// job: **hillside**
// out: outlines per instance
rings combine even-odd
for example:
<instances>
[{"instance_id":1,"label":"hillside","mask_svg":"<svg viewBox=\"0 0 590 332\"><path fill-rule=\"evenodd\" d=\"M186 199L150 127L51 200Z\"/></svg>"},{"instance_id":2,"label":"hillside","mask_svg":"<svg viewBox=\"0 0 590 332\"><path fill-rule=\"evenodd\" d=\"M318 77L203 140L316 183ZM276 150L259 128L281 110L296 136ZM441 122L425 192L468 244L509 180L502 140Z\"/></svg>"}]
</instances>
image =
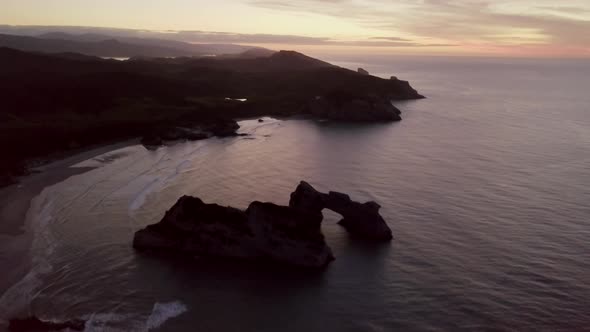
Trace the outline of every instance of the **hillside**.
<instances>
[{"instance_id":1,"label":"hillside","mask_svg":"<svg viewBox=\"0 0 590 332\"><path fill-rule=\"evenodd\" d=\"M179 41L142 38L122 37L115 37L106 35L90 34L76 35L54 32L35 37L31 36L21 36L5 34L0 34L0 47L6 47L31 52L54 53L78 53L86 55L101 57L126 58L138 56L149 57L190 57L208 55L236 54L253 49L253 47L227 44L192 44Z\"/></svg>"},{"instance_id":2,"label":"hillside","mask_svg":"<svg viewBox=\"0 0 590 332\"><path fill-rule=\"evenodd\" d=\"M122 61L108 60L69 53L54 55L31 53L0 47L0 128L0 145L6 157L1 173L16 173L28 158L45 155L51 152L100 142L144 135L160 128L179 124L227 121L239 117L252 117L266 115L285 116L305 114L342 120L399 120L399 112L386 100L422 98L406 81L383 79L347 70L293 51L280 51L269 56L252 58L247 54L242 57L155 59L140 58L136 60ZM236 102L226 98L245 98L247 102Z\"/></svg>"}]
</instances>

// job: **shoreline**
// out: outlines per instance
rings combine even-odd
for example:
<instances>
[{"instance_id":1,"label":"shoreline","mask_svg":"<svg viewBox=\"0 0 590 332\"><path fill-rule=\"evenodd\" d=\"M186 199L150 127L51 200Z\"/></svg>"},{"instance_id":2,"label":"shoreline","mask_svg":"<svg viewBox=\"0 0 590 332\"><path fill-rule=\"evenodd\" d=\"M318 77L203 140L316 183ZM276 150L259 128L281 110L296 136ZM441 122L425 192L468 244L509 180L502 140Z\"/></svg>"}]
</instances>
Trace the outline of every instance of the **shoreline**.
<instances>
[{"instance_id":1,"label":"shoreline","mask_svg":"<svg viewBox=\"0 0 590 332\"><path fill-rule=\"evenodd\" d=\"M119 141L112 141L54 153L44 158L36 159L38 165L29 168L30 173L17 178L17 182L11 185L0 188L0 266L11 266L12 268L0 277L0 299L29 272L31 263L29 253L33 238L27 214L32 200L36 197L46 188L64 181L73 176L83 174L97 168L91 167L73 166L103 154L134 145L141 145L141 138L136 138ZM237 123L244 121L255 121L259 119L276 119L281 121L290 120L313 120L322 121L318 117L307 114L296 114L283 116L269 115L236 117L231 119Z\"/></svg>"},{"instance_id":2,"label":"shoreline","mask_svg":"<svg viewBox=\"0 0 590 332\"><path fill-rule=\"evenodd\" d=\"M14 296L11 291L14 287L18 287L21 280L26 279L31 270L31 261L30 250L34 238L34 234L28 214L31 202L46 188L64 181L72 176L84 174L98 167L75 166L101 155L127 147L135 145L142 145L140 137L135 138L116 142L110 142L54 153L43 159L37 159L39 165L29 168L30 173L17 178L17 182L11 185L0 188L0 266L8 266L12 267L0 276L0 304L4 304ZM233 118L236 122L247 121L254 121L261 118L270 119L277 118L272 116ZM284 119L293 119L298 118L289 116Z\"/></svg>"},{"instance_id":3,"label":"shoreline","mask_svg":"<svg viewBox=\"0 0 590 332\"><path fill-rule=\"evenodd\" d=\"M17 178L17 182L11 185L0 188L0 235L15 235L22 234L23 230L19 231L9 230L16 226L17 219L21 219L23 223L28 209L28 201L25 207L14 201L24 198L29 201L41 192L44 188L63 181L72 176L84 173L93 169L92 167L71 167L79 163L105 153L139 143L139 139L133 139L112 143L100 144L63 152L47 158L46 161L30 169L31 173Z\"/></svg>"},{"instance_id":4,"label":"shoreline","mask_svg":"<svg viewBox=\"0 0 590 332\"><path fill-rule=\"evenodd\" d=\"M52 161L32 169L33 173L18 178L18 182L12 185L0 188L0 266L8 266L12 268L5 270L0 279L0 298L14 285L20 280L27 275L30 268L30 261L29 252L33 238L31 229L28 229L27 213L30 207L30 202L46 188L61 182L73 176L83 174L96 168L94 167L71 167L84 161L109 152L139 143L138 138L115 143L110 143L84 148L68 153L64 153L64 157L60 159L50 157Z\"/></svg>"}]
</instances>

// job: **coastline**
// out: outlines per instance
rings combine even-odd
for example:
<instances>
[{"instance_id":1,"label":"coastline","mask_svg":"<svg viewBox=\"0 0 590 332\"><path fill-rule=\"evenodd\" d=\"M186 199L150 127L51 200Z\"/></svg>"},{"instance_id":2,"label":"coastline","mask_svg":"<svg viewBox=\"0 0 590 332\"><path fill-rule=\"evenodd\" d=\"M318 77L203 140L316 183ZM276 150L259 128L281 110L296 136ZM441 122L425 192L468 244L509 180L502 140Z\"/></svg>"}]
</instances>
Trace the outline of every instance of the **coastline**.
<instances>
[{"instance_id":1,"label":"coastline","mask_svg":"<svg viewBox=\"0 0 590 332\"><path fill-rule=\"evenodd\" d=\"M33 160L38 165L29 168L29 173L18 178L16 183L5 187L0 187L0 266L10 266L11 268L3 273L0 278L0 330L10 317L16 314L14 303L21 301L23 284L25 288L36 279L34 275L33 257L30 252L35 239L34 218L30 212L34 200L47 188L62 182L73 176L80 175L100 167L86 162L105 154L134 145L142 145L140 137L114 143L112 141L55 153L45 157ZM273 118L266 116L254 117L231 119L237 122L248 120L254 121L263 117L266 121Z\"/></svg>"},{"instance_id":2,"label":"coastline","mask_svg":"<svg viewBox=\"0 0 590 332\"><path fill-rule=\"evenodd\" d=\"M33 173L19 178L17 183L9 186L0 188L0 266L12 266L10 270L3 272L0 278L0 298L15 284L27 274L30 267L29 251L33 239L31 229L28 229L27 214L31 201L47 187L61 182L73 176L82 174L96 168L92 167L71 167L81 162L109 152L139 143L138 138L115 143L110 143L83 148L76 151L70 151L60 159L54 159L50 162L32 169Z\"/></svg>"},{"instance_id":3,"label":"coastline","mask_svg":"<svg viewBox=\"0 0 590 332\"><path fill-rule=\"evenodd\" d=\"M37 165L29 168L29 174L18 177L16 183L0 188L0 264L14 267L0 278L0 298L16 283L24 277L30 269L30 261L29 252L33 238L27 215L32 200L36 197L46 188L72 177L95 169L95 167L71 167L82 162L112 151L141 143L141 138L136 138L119 141L111 141L54 153L42 159L37 159L30 161ZM237 123L242 121L273 118L280 120L316 120L321 121L321 117L310 114L304 114L276 115L269 114L253 116L240 116L232 117L231 120Z\"/></svg>"}]
</instances>

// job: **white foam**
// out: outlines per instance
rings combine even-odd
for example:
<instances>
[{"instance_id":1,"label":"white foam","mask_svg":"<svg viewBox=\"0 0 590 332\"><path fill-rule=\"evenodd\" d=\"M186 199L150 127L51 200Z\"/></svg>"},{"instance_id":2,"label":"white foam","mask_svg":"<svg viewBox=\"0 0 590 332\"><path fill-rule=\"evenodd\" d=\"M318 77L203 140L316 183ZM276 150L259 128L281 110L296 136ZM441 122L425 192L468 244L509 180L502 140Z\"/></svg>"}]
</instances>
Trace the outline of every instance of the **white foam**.
<instances>
[{"instance_id":1,"label":"white foam","mask_svg":"<svg viewBox=\"0 0 590 332\"><path fill-rule=\"evenodd\" d=\"M163 324L168 320L172 318L176 317L186 312L188 309L182 302L178 301L166 303L155 303L151 314L146 322L145 331L148 331L159 327Z\"/></svg>"},{"instance_id":2,"label":"white foam","mask_svg":"<svg viewBox=\"0 0 590 332\"><path fill-rule=\"evenodd\" d=\"M157 177L153 179L135 196L135 197L129 206L129 210L130 214L134 212L144 205L148 195L152 193L155 189L160 179L161 178Z\"/></svg>"},{"instance_id":3,"label":"white foam","mask_svg":"<svg viewBox=\"0 0 590 332\"><path fill-rule=\"evenodd\" d=\"M125 325L129 323L129 321L133 319L133 317L129 315L118 314L114 313L95 313L83 317L86 321L84 332L100 332L109 331L113 332L124 331L138 331L138 329L121 328L117 328L116 325Z\"/></svg>"},{"instance_id":4,"label":"white foam","mask_svg":"<svg viewBox=\"0 0 590 332\"><path fill-rule=\"evenodd\" d=\"M117 160L126 158L139 150L137 146L132 146L130 147L126 147L106 152L75 164L68 167L76 168L87 167L97 168L102 167Z\"/></svg>"},{"instance_id":5,"label":"white foam","mask_svg":"<svg viewBox=\"0 0 590 332\"><path fill-rule=\"evenodd\" d=\"M152 310L148 316L144 315L121 314L112 312L110 313L95 313L81 317L87 321L83 332L101 332L105 331L116 332L146 332L161 327L165 322L186 312L188 309L180 300L166 303L155 303Z\"/></svg>"},{"instance_id":6,"label":"white foam","mask_svg":"<svg viewBox=\"0 0 590 332\"><path fill-rule=\"evenodd\" d=\"M136 211L144 205L149 195L153 193L158 192L162 190L170 183L178 177L182 173L190 168L191 164L191 160L184 160L175 167L173 172L167 176L163 178L160 176L153 178L134 198L129 206L128 213L132 217L135 211Z\"/></svg>"},{"instance_id":7,"label":"white foam","mask_svg":"<svg viewBox=\"0 0 590 332\"><path fill-rule=\"evenodd\" d=\"M52 234L50 230L50 224L53 219L52 214L54 205L48 189L44 189L42 193L31 201L31 205L27 213L27 219L30 223L30 228L33 232L33 238L30 251L31 261L31 266L30 270L25 277L8 289L0 298L0 320L6 321L10 318L24 311L28 307L42 285L42 276L51 272L54 268L49 261L49 256L54 252L56 245Z\"/></svg>"},{"instance_id":8,"label":"white foam","mask_svg":"<svg viewBox=\"0 0 590 332\"><path fill-rule=\"evenodd\" d=\"M248 100L247 98L232 98L226 97L225 100L230 100L244 102Z\"/></svg>"}]
</instances>

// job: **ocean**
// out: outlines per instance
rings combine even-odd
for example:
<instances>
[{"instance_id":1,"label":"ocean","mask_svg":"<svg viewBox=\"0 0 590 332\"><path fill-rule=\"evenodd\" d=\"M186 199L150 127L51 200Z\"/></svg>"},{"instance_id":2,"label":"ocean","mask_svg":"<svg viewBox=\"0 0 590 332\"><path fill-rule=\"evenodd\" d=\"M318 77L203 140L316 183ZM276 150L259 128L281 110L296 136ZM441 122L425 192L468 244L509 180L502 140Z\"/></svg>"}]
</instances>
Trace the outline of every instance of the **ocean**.
<instances>
[{"instance_id":1,"label":"ocean","mask_svg":"<svg viewBox=\"0 0 590 332\"><path fill-rule=\"evenodd\" d=\"M394 103L402 112L403 122L382 124L343 124L302 119L284 120L273 119L240 121L241 131L251 136L181 143L150 151L138 145L131 145L79 163L73 167L97 167L44 189L32 202L26 217L32 239L30 271L17 283L0 293L0 318L5 320L17 312L28 312L47 319L88 319L86 331L484 331L590 331L590 62L582 60L549 60L419 57L375 57L364 59L326 59L354 69L360 66L381 77L395 76L408 81L428 99ZM339 215L326 211L322 230L337 259L324 271L315 273L244 264L162 259L138 254L130 247L134 232L159 220L181 195L196 195L206 202L245 208L253 199L287 205L290 194L303 179L321 191L343 191L358 201L374 200L382 206L381 212L395 235L389 244L371 245L353 240L337 223Z\"/></svg>"}]
</instances>

